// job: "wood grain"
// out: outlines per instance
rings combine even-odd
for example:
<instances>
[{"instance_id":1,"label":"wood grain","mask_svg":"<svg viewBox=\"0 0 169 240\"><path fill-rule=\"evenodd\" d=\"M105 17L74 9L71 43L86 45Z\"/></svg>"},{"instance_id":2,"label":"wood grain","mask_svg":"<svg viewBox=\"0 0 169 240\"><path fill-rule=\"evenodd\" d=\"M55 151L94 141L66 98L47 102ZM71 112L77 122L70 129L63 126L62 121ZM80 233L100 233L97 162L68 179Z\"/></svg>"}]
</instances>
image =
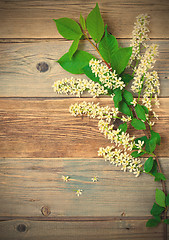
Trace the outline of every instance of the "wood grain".
<instances>
[{"instance_id":1,"label":"wood grain","mask_svg":"<svg viewBox=\"0 0 169 240\"><path fill-rule=\"evenodd\" d=\"M32 42L26 43L27 42L19 43L9 43L5 42L0 44L0 53L1 57L0 62L0 82L1 86L0 91L0 96L3 97L57 97L56 93L54 93L52 88L53 82L61 79L65 77L70 78L71 76L83 78L87 78L84 74L80 75L74 75L65 71L56 61L64 54L68 51L71 43L70 41L58 40L52 40L38 41L32 40ZM159 45L159 55L154 69L158 71L160 79L161 85L161 96L169 96L169 40L155 40L148 43L155 43ZM83 41L82 40L78 48L83 50L88 51L97 57L96 53L90 45ZM48 70L45 72L41 72L37 70L37 64L42 63L40 62L45 62L48 66ZM129 46L130 42L129 40L119 40L119 45L124 47ZM88 94L83 96L89 96Z\"/></svg>"},{"instance_id":2,"label":"wood grain","mask_svg":"<svg viewBox=\"0 0 169 240\"><path fill-rule=\"evenodd\" d=\"M68 221L68 217L86 217L86 221L91 221L93 217L105 217L119 217L123 216L128 217L146 217L150 216L150 210L155 198L155 188L161 189L161 183L154 181L152 177L144 173L140 177L136 178L134 174L127 172L121 172L120 167L116 167L101 159L84 159L62 158L52 159L48 158L32 159L0 159L0 211L1 221L5 216L31 217L47 217L43 216L41 210L44 206L50 208L51 214L47 218L63 217L63 221ZM160 161L166 178L169 179L169 158L162 158ZM82 189L84 193L79 197L76 196L76 189ZM65 183L62 179L62 175L66 176L70 176L70 181ZM94 176L98 176L100 181L93 183L91 179ZM167 186L169 191L169 180L167 180ZM100 220L99 218L92 220L94 221Z\"/></svg>"},{"instance_id":3,"label":"wood grain","mask_svg":"<svg viewBox=\"0 0 169 240\"><path fill-rule=\"evenodd\" d=\"M107 105L112 106L112 102L111 98L103 98L99 99L87 98L74 98L68 99L65 99L16 99L0 99L0 157L26 157L30 158L39 157L78 157L86 158L97 157L97 152L100 146L105 147L111 144L109 140L104 138L103 134L100 133L97 126L99 120L95 119L90 119L87 117L73 117L69 112L69 106L77 102L87 101L100 102L101 105L105 106ZM157 149L157 154L162 157L166 157L169 156L169 110L168 98L160 99L161 104L159 109L155 109L161 119L155 125L153 129L158 132L159 132L162 138L162 144ZM133 128L129 128L129 133L137 135L144 135L139 131L134 131Z\"/></svg>"},{"instance_id":4,"label":"wood grain","mask_svg":"<svg viewBox=\"0 0 169 240\"><path fill-rule=\"evenodd\" d=\"M46 1L34 0L31 1L27 0L18 0L10 1L0 0L0 38L56 38L61 37L57 30L53 19L64 17L72 18L78 22L80 13L86 18L89 13L95 6L96 1L69 0L60 1L50 0ZM167 0L128 0L127 2L123 0L98 0L102 16L106 25L107 23L110 30L116 37L123 38L130 38L133 28L133 24L137 15L141 13L148 13L151 17L151 29L150 38L168 38L169 36L168 28L169 22L168 13L169 15L169 4Z\"/></svg>"},{"instance_id":5,"label":"wood grain","mask_svg":"<svg viewBox=\"0 0 169 240\"><path fill-rule=\"evenodd\" d=\"M145 228L146 220L134 220L136 221L131 220L113 221L82 222L78 221L74 222L47 222L37 221L13 220L15 221L0 222L0 230L1 234L0 239L5 240L20 240L24 239L31 240L53 240L57 239L62 240L108 240L123 240L121 239L130 240L163 240L163 234L162 225L160 225L156 228ZM25 232L19 232L17 229L22 223L26 228Z\"/></svg>"}]
</instances>

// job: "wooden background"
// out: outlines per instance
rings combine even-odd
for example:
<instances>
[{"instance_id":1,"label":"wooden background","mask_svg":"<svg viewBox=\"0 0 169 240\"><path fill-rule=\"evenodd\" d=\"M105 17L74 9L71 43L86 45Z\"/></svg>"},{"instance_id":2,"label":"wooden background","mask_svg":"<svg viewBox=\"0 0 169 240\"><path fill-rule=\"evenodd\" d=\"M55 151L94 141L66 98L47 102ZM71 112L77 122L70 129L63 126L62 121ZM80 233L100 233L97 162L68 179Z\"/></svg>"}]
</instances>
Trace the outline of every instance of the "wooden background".
<instances>
[{"instance_id":1,"label":"wooden background","mask_svg":"<svg viewBox=\"0 0 169 240\"><path fill-rule=\"evenodd\" d=\"M160 184L153 181L152 177L143 175L136 179L132 173L124 173L116 167L110 165L96 155L100 146L106 146L110 143L98 132L97 121L86 118L75 118L70 115L68 109L71 103L79 102L84 99L56 95L51 87L54 81L67 77L72 76L61 68L55 61L61 57L70 47L71 41L67 41L61 37L57 31L53 18L69 17L78 21L80 12L85 18L95 5L95 1L65 0L49 0L45 1L35 0L0 0L0 7L0 110L0 240L18 240L22 239L37 240L51 240L55 239L64 240L110 240L114 239L153 240L163 240L163 226L151 229L145 228L145 223L149 218L156 187L161 188ZM136 16L141 13L148 13L151 17L150 32L150 42L159 44L159 56L156 63L155 68L159 73L161 84L161 95L160 99L161 105L157 111L161 118L153 128L162 135L162 144L157 150L161 160L162 167L167 178L167 187L169 193L169 29L169 0L101 0L98 1L103 18L111 33L117 37L121 46L129 46L134 21ZM43 61L48 65L48 70L44 72L38 70L37 65ZM111 104L111 98L94 99L103 105ZM80 49L85 49L95 54L92 48L87 44L80 43ZM72 178L67 184L61 180L62 175L68 175ZM96 175L100 178L98 183L92 183L90 178ZM81 197L76 197L75 192L79 188L84 190ZM84 95L85 100L94 101L88 95Z\"/></svg>"}]
</instances>

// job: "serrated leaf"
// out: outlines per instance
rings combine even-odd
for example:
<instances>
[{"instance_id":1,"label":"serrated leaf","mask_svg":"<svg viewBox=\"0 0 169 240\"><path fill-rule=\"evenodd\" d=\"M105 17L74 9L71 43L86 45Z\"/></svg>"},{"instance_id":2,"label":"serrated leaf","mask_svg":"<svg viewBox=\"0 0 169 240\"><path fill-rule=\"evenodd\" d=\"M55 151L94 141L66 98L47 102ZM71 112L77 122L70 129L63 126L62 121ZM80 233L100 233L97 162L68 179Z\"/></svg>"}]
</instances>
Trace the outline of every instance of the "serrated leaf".
<instances>
[{"instance_id":1,"label":"serrated leaf","mask_svg":"<svg viewBox=\"0 0 169 240\"><path fill-rule=\"evenodd\" d=\"M69 52L68 52L61 57L57 62L62 66L62 68L71 73L76 74L80 74L84 73L83 67L84 67L89 64L89 62L93 57L95 60L95 57L87 52L81 50L77 50L75 54L73 56L71 60L69 57Z\"/></svg>"},{"instance_id":2,"label":"serrated leaf","mask_svg":"<svg viewBox=\"0 0 169 240\"><path fill-rule=\"evenodd\" d=\"M133 100L133 96L132 93L128 92L130 91L124 90L123 92L123 96L127 103L130 105Z\"/></svg>"},{"instance_id":3,"label":"serrated leaf","mask_svg":"<svg viewBox=\"0 0 169 240\"><path fill-rule=\"evenodd\" d=\"M72 44L70 48L69 49L69 54L70 60L76 51L77 50L80 39L75 39Z\"/></svg>"},{"instance_id":4,"label":"serrated leaf","mask_svg":"<svg viewBox=\"0 0 169 240\"><path fill-rule=\"evenodd\" d=\"M137 104L135 107L135 112L136 110L137 117L144 121L146 121L145 111L144 110L140 104Z\"/></svg>"},{"instance_id":5,"label":"serrated leaf","mask_svg":"<svg viewBox=\"0 0 169 240\"><path fill-rule=\"evenodd\" d=\"M124 124L120 124L118 128L119 129L122 131L120 133L128 131L127 130L127 123L122 123Z\"/></svg>"},{"instance_id":6,"label":"serrated leaf","mask_svg":"<svg viewBox=\"0 0 169 240\"><path fill-rule=\"evenodd\" d=\"M144 169L146 173L150 172L153 166L153 161L154 163L153 157L149 157L144 164Z\"/></svg>"},{"instance_id":7,"label":"serrated leaf","mask_svg":"<svg viewBox=\"0 0 169 240\"><path fill-rule=\"evenodd\" d=\"M150 130L151 134L151 139L155 139L156 143L156 144L160 145L161 141L161 135L160 137L159 133L155 132L152 130Z\"/></svg>"},{"instance_id":8,"label":"serrated leaf","mask_svg":"<svg viewBox=\"0 0 169 240\"><path fill-rule=\"evenodd\" d=\"M146 227L156 227L161 221L162 220L159 221L158 219L152 218L154 219L149 219L146 224Z\"/></svg>"},{"instance_id":9,"label":"serrated leaf","mask_svg":"<svg viewBox=\"0 0 169 240\"><path fill-rule=\"evenodd\" d=\"M155 178L155 181L161 181L161 180L165 181L166 179L166 177L161 173L158 172L154 174Z\"/></svg>"},{"instance_id":10,"label":"serrated leaf","mask_svg":"<svg viewBox=\"0 0 169 240\"><path fill-rule=\"evenodd\" d=\"M131 156L135 158L139 157L145 154L143 153L145 152L142 152L138 153L138 151L135 151L131 153Z\"/></svg>"},{"instance_id":11,"label":"serrated leaf","mask_svg":"<svg viewBox=\"0 0 169 240\"><path fill-rule=\"evenodd\" d=\"M135 129L140 130L145 130L146 128L145 124L140 120L135 118L133 120L132 118L131 124Z\"/></svg>"},{"instance_id":12,"label":"serrated leaf","mask_svg":"<svg viewBox=\"0 0 169 240\"><path fill-rule=\"evenodd\" d=\"M169 224L169 219L165 219L164 222L164 223Z\"/></svg>"},{"instance_id":13,"label":"serrated leaf","mask_svg":"<svg viewBox=\"0 0 169 240\"><path fill-rule=\"evenodd\" d=\"M125 48L120 48L112 55L111 60L111 66L113 70L116 70L117 74L121 74L123 72L127 65L131 56L132 52L132 47L129 47Z\"/></svg>"},{"instance_id":14,"label":"serrated leaf","mask_svg":"<svg viewBox=\"0 0 169 240\"><path fill-rule=\"evenodd\" d=\"M165 209L164 207L161 207L157 204L155 202L150 212L151 214L151 215L155 216L159 216Z\"/></svg>"},{"instance_id":15,"label":"serrated leaf","mask_svg":"<svg viewBox=\"0 0 169 240\"><path fill-rule=\"evenodd\" d=\"M166 197L166 206L169 206L169 193Z\"/></svg>"},{"instance_id":16,"label":"serrated leaf","mask_svg":"<svg viewBox=\"0 0 169 240\"><path fill-rule=\"evenodd\" d=\"M132 116L132 113L130 109L127 104L123 101L122 101L120 102L119 103L118 108L120 112L121 112L129 116Z\"/></svg>"},{"instance_id":17,"label":"serrated leaf","mask_svg":"<svg viewBox=\"0 0 169 240\"><path fill-rule=\"evenodd\" d=\"M156 146L156 142L155 139L148 139L147 143L146 141L146 145L145 149L147 153L151 153L155 150Z\"/></svg>"},{"instance_id":18,"label":"serrated leaf","mask_svg":"<svg viewBox=\"0 0 169 240\"><path fill-rule=\"evenodd\" d=\"M79 25L73 20L69 18L61 18L59 19L53 19L55 22L59 33L65 38L69 40L74 40L79 38L79 40L82 35L82 32Z\"/></svg>"},{"instance_id":19,"label":"serrated leaf","mask_svg":"<svg viewBox=\"0 0 169 240\"><path fill-rule=\"evenodd\" d=\"M104 23L100 13L99 7L97 2L96 5L94 9L90 12L86 20L86 23L87 29L89 33L93 40L97 43L99 43L104 33Z\"/></svg>"},{"instance_id":20,"label":"serrated leaf","mask_svg":"<svg viewBox=\"0 0 169 240\"><path fill-rule=\"evenodd\" d=\"M102 85L99 79L99 77L96 77L94 73L92 73L92 71L90 67L88 66L90 65L85 65L87 66L83 67L84 74L93 81L96 82L97 82L101 85Z\"/></svg>"},{"instance_id":21,"label":"serrated leaf","mask_svg":"<svg viewBox=\"0 0 169 240\"><path fill-rule=\"evenodd\" d=\"M79 21L83 30L86 30L86 25L85 20L81 14L80 13L80 17Z\"/></svg>"},{"instance_id":22,"label":"serrated leaf","mask_svg":"<svg viewBox=\"0 0 169 240\"><path fill-rule=\"evenodd\" d=\"M158 189L156 189L155 199L157 204L162 207L165 207L165 195L163 191Z\"/></svg>"},{"instance_id":23,"label":"serrated leaf","mask_svg":"<svg viewBox=\"0 0 169 240\"><path fill-rule=\"evenodd\" d=\"M114 94L115 94L113 98L114 104L116 109L118 106L119 102L121 102L122 98L122 90L121 92L120 88L118 88L114 90Z\"/></svg>"},{"instance_id":24,"label":"serrated leaf","mask_svg":"<svg viewBox=\"0 0 169 240\"><path fill-rule=\"evenodd\" d=\"M112 35L107 32L107 24L105 27L105 34L101 41L100 40L99 47L99 51L105 61L109 63L111 62L111 57L114 53L115 52L118 50L118 43L116 38Z\"/></svg>"}]
</instances>

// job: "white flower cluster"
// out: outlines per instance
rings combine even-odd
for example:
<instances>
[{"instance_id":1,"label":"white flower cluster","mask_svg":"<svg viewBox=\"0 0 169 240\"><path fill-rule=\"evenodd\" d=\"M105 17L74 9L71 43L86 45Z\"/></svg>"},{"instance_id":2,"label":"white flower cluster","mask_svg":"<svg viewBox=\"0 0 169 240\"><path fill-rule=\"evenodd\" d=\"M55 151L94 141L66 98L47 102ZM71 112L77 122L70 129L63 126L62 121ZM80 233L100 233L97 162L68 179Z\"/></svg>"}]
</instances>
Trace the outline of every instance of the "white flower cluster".
<instances>
[{"instance_id":1,"label":"white flower cluster","mask_svg":"<svg viewBox=\"0 0 169 240\"><path fill-rule=\"evenodd\" d=\"M142 146L144 145L144 141L138 140L138 143L135 143L134 141L134 148L135 146L138 150L138 152L139 154L142 150Z\"/></svg>"},{"instance_id":2,"label":"white flower cluster","mask_svg":"<svg viewBox=\"0 0 169 240\"><path fill-rule=\"evenodd\" d=\"M126 152L121 151L123 150L118 149L118 150L113 147L108 146L105 148L100 148L98 152L98 155L104 157L105 161L110 161L110 163L112 163L116 166L121 166L121 171L122 169L125 173L128 169L129 172L134 172L132 173L136 175L137 178L140 174L140 172L142 168L143 164L142 164L140 159L138 158L134 158L129 154Z\"/></svg>"},{"instance_id":3,"label":"white flower cluster","mask_svg":"<svg viewBox=\"0 0 169 240\"><path fill-rule=\"evenodd\" d=\"M119 113L118 108L111 108L108 106L104 107L100 107L99 104L100 103L95 104L92 102L88 102L82 101L84 102L77 104L79 103L72 104L69 108L70 113L74 116L82 115L84 114L91 118L95 118L97 117L99 119L104 119L106 120L109 124L112 118L117 118L117 114Z\"/></svg>"},{"instance_id":4,"label":"white flower cluster","mask_svg":"<svg viewBox=\"0 0 169 240\"><path fill-rule=\"evenodd\" d=\"M72 95L75 95L79 97L84 91L88 91L93 97L96 97L103 94L104 95L108 93L106 89L98 83L95 82L91 80L81 79L76 79L72 77L69 79L67 78L54 82L53 87L55 92L60 93L58 94L64 93Z\"/></svg>"},{"instance_id":5,"label":"white flower cluster","mask_svg":"<svg viewBox=\"0 0 169 240\"><path fill-rule=\"evenodd\" d=\"M132 33L132 41L130 46L132 47L132 54L129 62L129 66L131 64L133 60L139 60L141 56L140 55L140 48L141 44L144 45L144 41L149 39L147 34L149 31L148 27L147 26L149 23L148 18L150 17L146 14L141 14L136 17L137 21L135 23L134 29Z\"/></svg>"},{"instance_id":6,"label":"white flower cluster","mask_svg":"<svg viewBox=\"0 0 169 240\"><path fill-rule=\"evenodd\" d=\"M91 59L89 63L90 68L91 66L92 73L96 74L95 75L95 77L99 77L99 81L106 87L112 89L120 88L122 90L125 86L124 82L121 79L121 77L118 77L114 69L114 72L110 71L110 69L105 65L101 63L103 61Z\"/></svg>"}]
</instances>

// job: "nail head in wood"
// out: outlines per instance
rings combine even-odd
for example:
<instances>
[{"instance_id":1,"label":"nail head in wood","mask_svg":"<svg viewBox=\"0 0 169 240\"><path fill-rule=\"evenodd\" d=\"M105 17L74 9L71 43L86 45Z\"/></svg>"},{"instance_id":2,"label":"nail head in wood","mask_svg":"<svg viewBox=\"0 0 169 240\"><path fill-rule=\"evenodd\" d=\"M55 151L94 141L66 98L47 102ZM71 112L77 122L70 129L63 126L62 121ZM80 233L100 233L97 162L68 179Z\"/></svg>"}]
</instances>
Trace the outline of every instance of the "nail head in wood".
<instances>
[{"instance_id":1,"label":"nail head in wood","mask_svg":"<svg viewBox=\"0 0 169 240\"><path fill-rule=\"evenodd\" d=\"M27 230L27 226L24 224L20 224L16 227L17 231L22 232L26 232Z\"/></svg>"},{"instance_id":2,"label":"nail head in wood","mask_svg":"<svg viewBox=\"0 0 169 240\"><path fill-rule=\"evenodd\" d=\"M45 62L41 62L36 65L37 70L41 72L45 72L48 71L49 67L47 63Z\"/></svg>"},{"instance_id":3,"label":"nail head in wood","mask_svg":"<svg viewBox=\"0 0 169 240\"><path fill-rule=\"evenodd\" d=\"M51 213L50 208L46 206L43 206L41 209L42 214L45 216L49 216Z\"/></svg>"}]
</instances>

